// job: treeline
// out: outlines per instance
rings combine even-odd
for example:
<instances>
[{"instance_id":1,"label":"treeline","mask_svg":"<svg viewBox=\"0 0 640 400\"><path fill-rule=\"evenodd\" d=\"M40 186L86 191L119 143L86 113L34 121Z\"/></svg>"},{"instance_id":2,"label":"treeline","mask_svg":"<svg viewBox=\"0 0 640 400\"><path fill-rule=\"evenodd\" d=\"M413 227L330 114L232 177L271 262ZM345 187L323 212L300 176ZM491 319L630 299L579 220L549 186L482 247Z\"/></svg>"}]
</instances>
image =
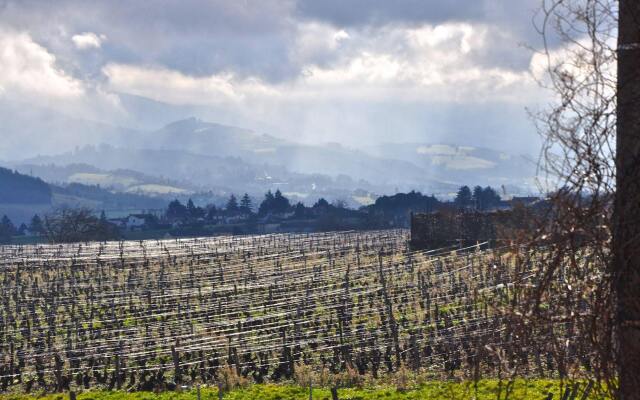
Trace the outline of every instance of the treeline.
<instances>
[{"instance_id":1,"label":"treeline","mask_svg":"<svg viewBox=\"0 0 640 400\"><path fill-rule=\"evenodd\" d=\"M56 243L66 243L90 241L97 241L116 240L121 238L120 232L116 226L108 221L103 211L98 218L90 208L62 208L46 215L42 219L38 214L34 215L29 224L22 223L18 228L5 214L0 221L0 244L10 244L14 236L32 235L46 237L49 242Z\"/></svg>"},{"instance_id":2,"label":"treeline","mask_svg":"<svg viewBox=\"0 0 640 400\"><path fill-rule=\"evenodd\" d=\"M390 196L382 196L377 199L374 204L361 208L362 211L366 213L369 219L369 224L375 227L408 227L409 223L409 216L411 212L432 212L441 208L445 204L432 195L428 196L416 191L412 191L408 193L400 193Z\"/></svg>"},{"instance_id":3,"label":"treeline","mask_svg":"<svg viewBox=\"0 0 640 400\"><path fill-rule=\"evenodd\" d=\"M294 204L279 190L267 192L258 204L246 193L240 197L232 193L223 206L212 204L200 207L191 199L184 203L177 199L171 201L161 214L133 214L126 218L107 219L104 213L99 217L89 209L62 209L41 218L35 214L30 224L17 227L5 216L0 223L0 243L9 243L13 236L28 234L46 237L50 242L61 242L116 239L122 237L121 233L128 230L159 231L147 234L167 234L181 236L205 236L218 233L257 233L269 231L323 231L355 229L409 228L411 213L430 213L443 210L475 210L483 212L508 207L493 188L476 186L472 191L468 186L462 186L453 201L441 201L433 195L427 195L414 191L379 197L373 204L355 209L348 208L345 201L336 200L331 203L321 197L313 205L307 206L300 202ZM65 193L102 200L113 194L103 189L72 184L65 188ZM128 217L133 217L138 222L131 224Z\"/></svg>"},{"instance_id":4,"label":"treeline","mask_svg":"<svg viewBox=\"0 0 640 400\"><path fill-rule=\"evenodd\" d=\"M477 186L472 190L466 185L459 189L454 201L441 201L433 195L425 195L416 191L380 197L372 204L355 209L348 208L345 201L337 200L331 203L322 197L311 206L306 206L300 202L294 204L278 190L274 193L269 190L259 204L255 204L246 192L240 199L233 193L223 207L218 207L212 204L202 207L196 206L190 198L185 205L178 200L171 201L164 214L164 218L169 221L188 223L196 221L209 222L236 223L243 222L248 223L265 222L269 220L321 220L321 227L315 224L313 228L336 229L342 227L341 221L350 220L354 228L408 227L410 213L429 213L444 209L488 211L506 206L494 188Z\"/></svg>"},{"instance_id":5,"label":"treeline","mask_svg":"<svg viewBox=\"0 0 640 400\"><path fill-rule=\"evenodd\" d=\"M473 191L467 186L462 186L458 191L453 203L460 208L472 209L480 211L486 211L494 208L500 206L502 199L495 190L489 186L483 188L480 186L475 186Z\"/></svg>"},{"instance_id":6,"label":"treeline","mask_svg":"<svg viewBox=\"0 0 640 400\"><path fill-rule=\"evenodd\" d=\"M204 207L196 206L190 198L185 205L177 199L170 202L164 214L165 219L172 221L183 221L198 220L211 221L226 217L241 217L245 219L274 217L275 218L288 218L292 217L299 218L311 217L335 210L347 210L345 201L336 201L331 204L322 197L309 208L300 202L294 204L277 189L275 193L268 191L260 203L255 206L250 196L246 193L239 199L235 194L231 194L225 205L221 208L212 203ZM349 210L354 212L357 210Z\"/></svg>"}]
</instances>

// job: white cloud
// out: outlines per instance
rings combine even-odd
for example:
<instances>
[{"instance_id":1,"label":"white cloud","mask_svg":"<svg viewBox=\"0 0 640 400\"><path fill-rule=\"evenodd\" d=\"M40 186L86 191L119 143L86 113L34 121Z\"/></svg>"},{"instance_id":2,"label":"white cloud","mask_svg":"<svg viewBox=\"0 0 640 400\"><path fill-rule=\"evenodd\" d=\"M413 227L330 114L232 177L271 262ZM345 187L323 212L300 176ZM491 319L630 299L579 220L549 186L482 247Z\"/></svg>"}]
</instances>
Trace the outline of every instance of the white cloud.
<instances>
[{"instance_id":1,"label":"white cloud","mask_svg":"<svg viewBox=\"0 0 640 400\"><path fill-rule=\"evenodd\" d=\"M472 25L468 23L448 23L437 25L426 25L413 29L408 30L406 35L412 46L417 49L426 49L430 50L437 49L458 54L467 54L473 49L481 48L485 46L488 30L486 26L480 25Z\"/></svg>"},{"instance_id":2,"label":"white cloud","mask_svg":"<svg viewBox=\"0 0 640 400\"><path fill-rule=\"evenodd\" d=\"M98 35L94 33L90 32L84 32L84 33L73 35L71 39L76 47L81 50L84 50L94 48L101 48L102 44L106 39L106 35Z\"/></svg>"},{"instance_id":3,"label":"white cloud","mask_svg":"<svg viewBox=\"0 0 640 400\"><path fill-rule=\"evenodd\" d=\"M335 58L339 49L350 39L350 35L344 30L338 29L330 25L314 22L309 23L302 23L297 26L296 38L291 50L291 58L301 64L316 63Z\"/></svg>"},{"instance_id":4,"label":"white cloud","mask_svg":"<svg viewBox=\"0 0 640 400\"><path fill-rule=\"evenodd\" d=\"M531 59L529 67L532 75L537 79L548 84L549 72L554 71L562 72L572 77L578 81L586 81L594 76L594 54L598 54L598 72L604 75L611 82L615 82L617 74L617 66L614 51L617 45L616 38L610 38L606 41L604 46L593 49L594 44L588 36L584 36L575 42L566 43L562 46L549 50L548 54L543 52L536 52Z\"/></svg>"},{"instance_id":5,"label":"white cloud","mask_svg":"<svg viewBox=\"0 0 640 400\"><path fill-rule=\"evenodd\" d=\"M177 71L158 67L146 67L118 64L109 64L103 68L103 72L108 79L109 88L114 91L127 93L146 97L156 100L174 104L192 104L209 105L238 102L249 96L253 97L263 95L276 94L257 78L237 80L233 74L224 73L201 77L190 76Z\"/></svg>"},{"instance_id":6,"label":"white cloud","mask_svg":"<svg viewBox=\"0 0 640 400\"><path fill-rule=\"evenodd\" d=\"M344 30L340 30L333 35L334 40L339 43L340 42L342 41L350 38L350 35Z\"/></svg>"},{"instance_id":7,"label":"white cloud","mask_svg":"<svg viewBox=\"0 0 640 400\"><path fill-rule=\"evenodd\" d=\"M75 98L80 96L85 92L82 83L68 74L56 65L56 57L45 48L32 40L28 33L0 32L0 86L3 90L5 96L41 96L57 98Z\"/></svg>"},{"instance_id":8,"label":"white cloud","mask_svg":"<svg viewBox=\"0 0 640 400\"><path fill-rule=\"evenodd\" d=\"M320 92L326 95L330 93L337 98L353 98L375 101L392 98L401 101L478 102L495 101L509 101L520 103L524 100L523 91L534 92L539 90L529 71L525 70L520 71L481 62L481 58L490 48L495 32L489 27L479 24L448 23L437 25L424 25L416 28L388 27L375 31L368 30L350 34L350 46L332 63L306 65L304 77L296 82L298 87L316 95Z\"/></svg>"},{"instance_id":9,"label":"white cloud","mask_svg":"<svg viewBox=\"0 0 640 400\"><path fill-rule=\"evenodd\" d=\"M240 78L231 73L220 73L202 77L193 76L165 68L151 68L131 65L111 64L103 69L112 90L129 93L178 104L219 104L225 101L273 102L275 98L286 102L340 100L350 99L365 102L386 100L407 101L469 102L502 101L522 102L522 91L536 91L537 87L529 71L517 71L478 63L475 58L490 46L491 29L482 25L458 24L427 25L417 28L387 27L373 35L369 32L348 33L323 24L313 23L302 26L293 56L303 63L303 74L288 82L270 84L256 77ZM351 42L346 48L340 47L343 41Z\"/></svg>"}]
</instances>

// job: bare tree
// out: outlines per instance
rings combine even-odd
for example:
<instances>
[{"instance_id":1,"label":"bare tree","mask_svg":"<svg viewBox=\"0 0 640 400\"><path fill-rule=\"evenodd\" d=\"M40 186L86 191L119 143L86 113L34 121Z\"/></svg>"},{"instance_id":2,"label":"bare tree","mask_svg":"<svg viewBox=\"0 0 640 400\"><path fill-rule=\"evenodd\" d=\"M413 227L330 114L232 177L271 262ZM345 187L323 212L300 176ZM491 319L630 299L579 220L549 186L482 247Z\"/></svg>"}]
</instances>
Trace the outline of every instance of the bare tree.
<instances>
[{"instance_id":1,"label":"bare tree","mask_svg":"<svg viewBox=\"0 0 640 400\"><path fill-rule=\"evenodd\" d=\"M622 337L617 329L616 292L620 288L613 283L618 270L612 251L614 221L620 216L617 210L614 218L613 207L617 184L615 155L618 115L616 38L618 30L618 0L543 0L537 25L545 44L541 53L546 62L546 73L539 78L542 85L550 90L554 100L547 108L532 114L544 142L539 169L548 177L543 188L550 190L549 207L538 223L538 228L528 240L529 246L518 267L527 284L519 287L509 310L513 335L544 349L553 357L558 375L562 378L587 378L595 380L597 389L615 392L624 385L620 371ZM618 203L622 200L618 190ZM636 279L635 290L639 287Z\"/></svg>"},{"instance_id":2,"label":"bare tree","mask_svg":"<svg viewBox=\"0 0 640 400\"><path fill-rule=\"evenodd\" d=\"M105 220L102 220L94 215L93 211L87 208L61 208L50 214L45 216L44 223L44 230L49 241L53 243L65 243L89 241L95 241L114 240L119 238L117 228Z\"/></svg>"},{"instance_id":3,"label":"bare tree","mask_svg":"<svg viewBox=\"0 0 640 400\"><path fill-rule=\"evenodd\" d=\"M632 0L552 0L543 2L540 32L545 40L544 54L549 65L542 83L554 91L556 102L536 116L538 127L545 141L541 166L559 189L551 197L550 211L532 239L530 250L544 254L534 268L534 287L521 290L524 301L511 308L514 332L536 340L546 340L553 351L561 376L588 375L621 399L640 399L640 218L640 2Z\"/></svg>"}]
</instances>

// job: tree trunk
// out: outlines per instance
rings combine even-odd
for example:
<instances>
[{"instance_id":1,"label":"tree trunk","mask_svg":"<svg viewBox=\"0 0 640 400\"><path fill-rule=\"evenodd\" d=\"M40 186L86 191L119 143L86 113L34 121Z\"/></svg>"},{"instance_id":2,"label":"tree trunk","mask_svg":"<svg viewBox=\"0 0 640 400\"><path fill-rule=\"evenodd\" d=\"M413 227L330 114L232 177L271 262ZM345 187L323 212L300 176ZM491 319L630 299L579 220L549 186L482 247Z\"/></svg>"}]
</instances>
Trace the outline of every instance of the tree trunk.
<instances>
[{"instance_id":1,"label":"tree trunk","mask_svg":"<svg viewBox=\"0 0 640 400\"><path fill-rule=\"evenodd\" d=\"M618 51L617 145L616 164L616 195L614 208L613 261L614 282L617 299L616 320L616 331L620 398L626 400L640 398L640 227L640 0L620 0Z\"/></svg>"}]
</instances>

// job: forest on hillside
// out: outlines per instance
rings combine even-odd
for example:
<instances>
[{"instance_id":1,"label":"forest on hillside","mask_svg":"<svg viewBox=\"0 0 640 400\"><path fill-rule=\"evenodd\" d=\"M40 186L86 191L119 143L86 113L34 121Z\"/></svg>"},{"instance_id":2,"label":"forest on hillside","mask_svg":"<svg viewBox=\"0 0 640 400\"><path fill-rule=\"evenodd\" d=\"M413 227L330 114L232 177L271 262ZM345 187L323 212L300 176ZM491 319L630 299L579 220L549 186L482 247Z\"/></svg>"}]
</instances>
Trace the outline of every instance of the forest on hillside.
<instances>
[{"instance_id":1,"label":"forest on hillside","mask_svg":"<svg viewBox=\"0 0 640 400\"><path fill-rule=\"evenodd\" d=\"M0 203L45 204L51 203L52 193L50 186L41 179L22 174L0 167L0 189L5 188L10 188L10 190L0 190Z\"/></svg>"}]
</instances>

